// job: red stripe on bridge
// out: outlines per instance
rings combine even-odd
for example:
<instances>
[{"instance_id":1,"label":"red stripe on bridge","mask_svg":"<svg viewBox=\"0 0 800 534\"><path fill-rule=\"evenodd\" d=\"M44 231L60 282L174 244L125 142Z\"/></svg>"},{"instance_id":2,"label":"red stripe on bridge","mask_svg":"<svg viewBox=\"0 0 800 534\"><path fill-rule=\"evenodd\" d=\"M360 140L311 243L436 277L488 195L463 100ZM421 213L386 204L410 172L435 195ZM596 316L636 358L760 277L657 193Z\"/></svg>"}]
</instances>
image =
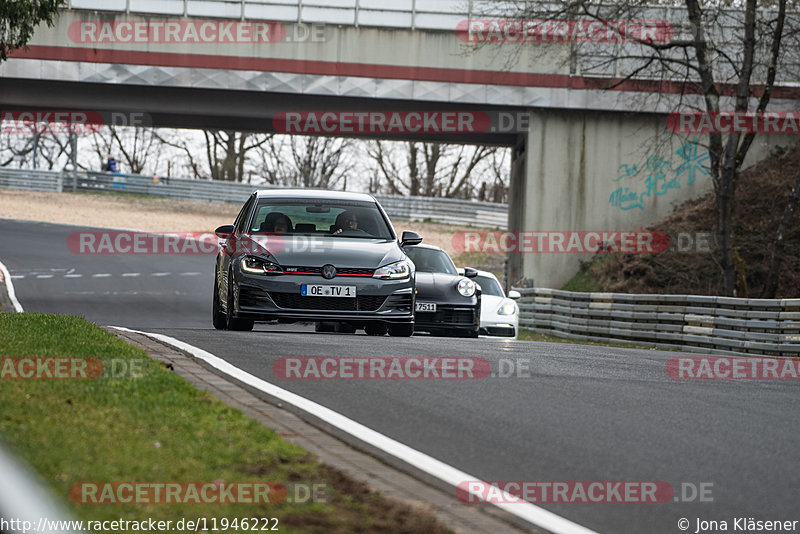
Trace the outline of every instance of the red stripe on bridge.
<instances>
[{"instance_id":1,"label":"red stripe on bridge","mask_svg":"<svg viewBox=\"0 0 800 534\"><path fill-rule=\"evenodd\" d=\"M703 94L699 84L649 80L624 80L620 78L606 78L552 74L424 67L398 66L375 64L232 56L117 50L108 49L33 45L26 50L18 50L9 55L16 58L142 65L290 73L314 75L344 76L493 85L591 90L604 90ZM773 90L772 98L800 99L800 88L776 86ZM735 95L735 84L725 84L721 86L722 94ZM751 96L759 97L763 91L763 85L753 86Z\"/></svg>"}]
</instances>

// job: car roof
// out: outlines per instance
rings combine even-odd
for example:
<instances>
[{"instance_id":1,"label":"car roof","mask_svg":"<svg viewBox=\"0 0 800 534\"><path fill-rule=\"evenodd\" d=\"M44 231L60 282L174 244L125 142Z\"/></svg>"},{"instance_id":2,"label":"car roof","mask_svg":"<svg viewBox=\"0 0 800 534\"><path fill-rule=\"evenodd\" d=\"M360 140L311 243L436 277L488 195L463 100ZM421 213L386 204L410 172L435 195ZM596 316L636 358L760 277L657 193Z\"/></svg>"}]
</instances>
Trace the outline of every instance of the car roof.
<instances>
[{"instance_id":1,"label":"car roof","mask_svg":"<svg viewBox=\"0 0 800 534\"><path fill-rule=\"evenodd\" d=\"M266 190L257 190L255 193L258 198L292 198L315 199L340 200L355 200L376 202L376 199L371 195L362 193L315 189L268 189Z\"/></svg>"}]
</instances>

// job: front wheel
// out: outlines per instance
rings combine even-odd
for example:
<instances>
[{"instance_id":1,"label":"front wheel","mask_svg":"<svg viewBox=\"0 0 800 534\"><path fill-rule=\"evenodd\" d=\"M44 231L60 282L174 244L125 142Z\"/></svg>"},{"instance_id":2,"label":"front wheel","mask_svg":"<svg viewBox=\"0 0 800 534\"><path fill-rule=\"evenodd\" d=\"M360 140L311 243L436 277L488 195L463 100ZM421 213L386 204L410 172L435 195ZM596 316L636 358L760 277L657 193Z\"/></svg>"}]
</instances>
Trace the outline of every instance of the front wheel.
<instances>
[{"instance_id":1,"label":"front wheel","mask_svg":"<svg viewBox=\"0 0 800 534\"><path fill-rule=\"evenodd\" d=\"M229 277L229 281L227 297L226 324L227 330L238 331L251 331L254 326L254 321L250 319L239 318L233 317L234 303L234 293L232 289L230 275Z\"/></svg>"},{"instance_id":2,"label":"front wheel","mask_svg":"<svg viewBox=\"0 0 800 534\"><path fill-rule=\"evenodd\" d=\"M212 322L215 329L219 330L223 330L227 328L227 324L226 317L222 310L219 295L219 286L216 277L216 272L215 277L212 311Z\"/></svg>"},{"instance_id":3,"label":"front wheel","mask_svg":"<svg viewBox=\"0 0 800 534\"><path fill-rule=\"evenodd\" d=\"M389 325L388 330L389 335L395 337L409 337L413 335L414 329L414 323L402 323L400 324L393 324Z\"/></svg>"}]
</instances>

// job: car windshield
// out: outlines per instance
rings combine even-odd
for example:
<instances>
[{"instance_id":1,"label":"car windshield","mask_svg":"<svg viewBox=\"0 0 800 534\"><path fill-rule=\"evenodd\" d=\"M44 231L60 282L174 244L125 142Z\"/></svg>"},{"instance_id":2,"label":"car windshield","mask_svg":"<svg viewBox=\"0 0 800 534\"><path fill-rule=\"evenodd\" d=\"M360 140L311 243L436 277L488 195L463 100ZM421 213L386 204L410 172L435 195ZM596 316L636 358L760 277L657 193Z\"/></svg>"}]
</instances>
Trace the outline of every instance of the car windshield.
<instances>
[{"instance_id":1,"label":"car windshield","mask_svg":"<svg viewBox=\"0 0 800 534\"><path fill-rule=\"evenodd\" d=\"M414 263L418 272L443 273L453 275L458 275L456 267L447 253L441 250L425 248L408 247L405 251L408 256Z\"/></svg>"},{"instance_id":2,"label":"car windshield","mask_svg":"<svg viewBox=\"0 0 800 534\"><path fill-rule=\"evenodd\" d=\"M490 277L479 275L474 278L474 280L480 287L483 295L487 295L503 297L505 296L499 282L495 279Z\"/></svg>"},{"instance_id":3,"label":"car windshield","mask_svg":"<svg viewBox=\"0 0 800 534\"><path fill-rule=\"evenodd\" d=\"M389 223L374 203L366 201L344 201L309 199L263 199L258 202L249 228L251 233L269 233L325 236L339 238L360 238L390 240L395 239Z\"/></svg>"}]
</instances>

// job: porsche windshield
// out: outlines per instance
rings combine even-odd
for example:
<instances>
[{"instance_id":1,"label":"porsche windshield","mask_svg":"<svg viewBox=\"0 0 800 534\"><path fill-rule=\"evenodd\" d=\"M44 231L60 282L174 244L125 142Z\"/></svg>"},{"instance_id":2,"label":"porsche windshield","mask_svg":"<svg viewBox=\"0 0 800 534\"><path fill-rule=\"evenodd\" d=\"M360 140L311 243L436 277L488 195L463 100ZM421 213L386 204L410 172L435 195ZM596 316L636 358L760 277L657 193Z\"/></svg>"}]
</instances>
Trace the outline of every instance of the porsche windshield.
<instances>
[{"instance_id":1,"label":"porsche windshield","mask_svg":"<svg viewBox=\"0 0 800 534\"><path fill-rule=\"evenodd\" d=\"M272 199L259 202L249 227L251 233L273 233L291 235L312 235L342 238L359 238L389 240L396 239L388 222L375 203L362 201L328 201L295 199L287 200Z\"/></svg>"},{"instance_id":2,"label":"porsche windshield","mask_svg":"<svg viewBox=\"0 0 800 534\"><path fill-rule=\"evenodd\" d=\"M420 247L406 247L406 253L414 263L418 272L443 273L453 275L457 275L458 273L456 268L449 256L444 251L436 249Z\"/></svg>"}]
</instances>

